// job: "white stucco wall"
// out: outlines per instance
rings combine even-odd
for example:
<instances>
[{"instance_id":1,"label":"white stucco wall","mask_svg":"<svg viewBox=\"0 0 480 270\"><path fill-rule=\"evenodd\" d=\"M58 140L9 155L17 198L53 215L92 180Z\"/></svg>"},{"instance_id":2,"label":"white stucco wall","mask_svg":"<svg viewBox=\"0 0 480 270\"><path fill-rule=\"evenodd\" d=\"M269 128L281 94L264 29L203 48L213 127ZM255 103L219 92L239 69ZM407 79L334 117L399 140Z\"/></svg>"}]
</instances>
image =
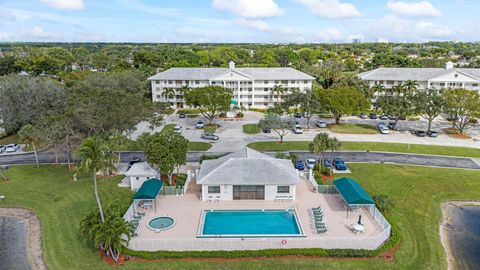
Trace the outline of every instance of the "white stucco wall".
<instances>
[{"instance_id":1,"label":"white stucco wall","mask_svg":"<svg viewBox=\"0 0 480 270\"><path fill-rule=\"evenodd\" d=\"M150 175L148 176L130 176L130 182L131 190L133 191L137 191L145 181L153 178L157 178L159 176L154 175Z\"/></svg>"},{"instance_id":2,"label":"white stucco wall","mask_svg":"<svg viewBox=\"0 0 480 270\"><path fill-rule=\"evenodd\" d=\"M211 200L216 200L219 196L219 200L226 201L233 200L233 185L220 185L220 193L216 193L208 194L208 185L202 185L202 201L206 201ZM265 185L265 200L274 201L277 196L292 196L294 201L296 198L296 185L290 185L290 193L277 193L277 185Z\"/></svg>"}]
</instances>

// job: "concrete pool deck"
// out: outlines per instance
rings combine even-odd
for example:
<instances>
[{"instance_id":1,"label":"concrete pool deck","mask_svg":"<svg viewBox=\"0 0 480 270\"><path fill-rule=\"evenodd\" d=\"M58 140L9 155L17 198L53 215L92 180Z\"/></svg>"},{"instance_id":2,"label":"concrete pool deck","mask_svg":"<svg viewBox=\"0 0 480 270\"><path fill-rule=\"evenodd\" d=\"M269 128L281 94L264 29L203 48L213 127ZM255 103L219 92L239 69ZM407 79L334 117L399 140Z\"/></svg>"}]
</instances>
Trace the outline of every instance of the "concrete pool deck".
<instances>
[{"instance_id":1,"label":"concrete pool deck","mask_svg":"<svg viewBox=\"0 0 480 270\"><path fill-rule=\"evenodd\" d=\"M292 208L296 209L299 222L305 236L303 240L328 239L321 247L337 239L341 242L356 241L360 242L366 239L374 239L385 234L385 230L374 218L368 209L362 207L354 212L346 212L343 201L339 194L318 194L313 192L310 183L303 181L297 185L297 199L293 202L281 202L254 200L207 202L200 201L200 187L193 180L187 192L184 196L161 195L156 201L156 213L154 207L147 210L138 207L137 212L145 212L145 216L139 224L138 236L132 238L129 247L138 250L203 250L194 246L194 242L202 240L197 237L203 210L234 210L265 209L281 209ZM322 206L325 213L328 232L324 234L315 234L312 226L312 219L309 213L309 208ZM172 228L158 233L147 228L147 223L153 218L166 215L172 217L176 220L176 225ZM350 226L357 223L360 214L362 217L362 222L365 227L365 232L354 234ZM244 241L248 238L228 238L230 244L234 241ZM218 238L203 238L203 241L221 240ZM182 247L182 241L193 243ZM369 248L370 246L365 244L357 248ZM344 245L331 247L334 248L344 248ZM205 251L213 248L205 247ZM234 247L226 249L239 249ZM261 239L266 242L266 237Z\"/></svg>"}]
</instances>

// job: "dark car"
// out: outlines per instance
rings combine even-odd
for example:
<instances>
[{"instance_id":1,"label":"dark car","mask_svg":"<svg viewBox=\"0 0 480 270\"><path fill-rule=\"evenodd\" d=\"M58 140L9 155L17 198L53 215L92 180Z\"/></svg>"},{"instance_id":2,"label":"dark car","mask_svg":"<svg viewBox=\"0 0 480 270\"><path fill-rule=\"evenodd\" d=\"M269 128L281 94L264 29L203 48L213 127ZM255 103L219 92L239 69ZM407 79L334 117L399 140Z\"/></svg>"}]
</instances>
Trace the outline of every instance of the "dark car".
<instances>
[{"instance_id":1,"label":"dark car","mask_svg":"<svg viewBox=\"0 0 480 270\"><path fill-rule=\"evenodd\" d=\"M403 121L407 119L406 118L405 116L399 116L398 119Z\"/></svg>"},{"instance_id":2,"label":"dark car","mask_svg":"<svg viewBox=\"0 0 480 270\"><path fill-rule=\"evenodd\" d=\"M334 161L334 166L336 170L343 171L347 170L347 166L345 162L341 159L339 158L335 158Z\"/></svg>"},{"instance_id":3,"label":"dark car","mask_svg":"<svg viewBox=\"0 0 480 270\"><path fill-rule=\"evenodd\" d=\"M433 138L438 137L438 132L434 131L428 131L427 134L429 137L435 137Z\"/></svg>"},{"instance_id":4,"label":"dark car","mask_svg":"<svg viewBox=\"0 0 480 270\"><path fill-rule=\"evenodd\" d=\"M362 113L358 116L362 119L367 119L368 117L368 115L364 113Z\"/></svg>"},{"instance_id":5,"label":"dark car","mask_svg":"<svg viewBox=\"0 0 480 270\"><path fill-rule=\"evenodd\" d=\"M369 118L372 119L377 119L377 114L371 113L370 115L369 113Z\"/></svg>"},{"instance_id":6,"label":"dark car","mask_svg":"<svg viewBox=\"0 0 480 270\"><path fill-rule=\"evenodd\" d=\"M391 120L396 120L396 116L390 115L388 115L388 119Z\"/></svg>"},{"instance_id":7,"label":"dark car","mask_svg":"<svg viewBox=\"0 0 480 270\"><path fill-rule=\"evenodd\" d=\"M381 115L379 118L379 119L384 120L388 120L388 119L387 115Z\"/></svg>"},{"instance_id":8,"label":"dark car","mask_svg":"<svg viewBox=\"0 0 480 270\"><path fill-rule=\"evenodd\" d=\"M184 113L180 113L179 116L179 118L186 118L186 114Z\"/></svg>"},{"instance_id":9,"label":"dark car","mask_svg":"<svg viewBox=\"0 0 480 270\"><path fill-rule=\"evenodd\" d=\"M294 169L300 170L304 170L305 168L305 163L302 161L297 161L294 166L296 168Z\"/></svg>"},{"instance_id":10,"label":"dark car","mask_svg":"<svg viewBox=\"0 0 480 270\"><path fill-rule=\"evenodd\" d=\"M331 166L331 162L332 161L325 159L322 161L323 167L330 168Z\"/></svg>"},{"instance_id":11,"label":"dark car","mask_svg":"<svg viewBox=\"0 0 480 270\"><path fill-rule=\"evenodd\" d=\"M215 141L219 139L220 138L216 135L212 133L203 133L201 136L202 139L209 140L213 140Z\"/></svg>"},{"instance_id":12,"label":"dark car","mask_svg":"<svg viewBox=\"0 0 480 270\"><path fill-rule=\"evenodd\" d=\"M416 132L415 130L415 135L418 137L426 137L427 135L427 133L426 132L421 130L417 130Z\"/></svg>"},{"instance_id":13,"label":"dark car","mask_svg":"<svg viewBox=\"0 0 480 270\"><path fill-rule=\"evenodd\" d=\"M271 129L269 128L265 128L261 130L263 131L261 132L266 133L271 133Z\"/></svg>"},{"instance_id":14,"label":"dark car","mask_svg":"<svg viewBox=\"0 0 480 270\"><path fill-rule=\"evenodd\" d=\"M388 128L394 130L395 128L395 122L389 122L387 126Z\"/></svg>"},{"instance_id":15,"label":"dark car","mask_svg":"<svg viewBox=\"0 0 480 270\"><path fill-rule=\"evenodd\" d=\"M136 163L142 162L141 161L141 159L139 157L135 157L131 159L128 166L127 171Z\"/></svg>"},{"instance_id":16,"label":"dark car","mask_svg":"<svg viewBox=\"0 0 480 270\"><path fill-rule=\"evenodd\" d=\"M302 118L302 114L300 113L295 113L294 117L295 115L295 118Z\"/></svg>"}]
</instances>

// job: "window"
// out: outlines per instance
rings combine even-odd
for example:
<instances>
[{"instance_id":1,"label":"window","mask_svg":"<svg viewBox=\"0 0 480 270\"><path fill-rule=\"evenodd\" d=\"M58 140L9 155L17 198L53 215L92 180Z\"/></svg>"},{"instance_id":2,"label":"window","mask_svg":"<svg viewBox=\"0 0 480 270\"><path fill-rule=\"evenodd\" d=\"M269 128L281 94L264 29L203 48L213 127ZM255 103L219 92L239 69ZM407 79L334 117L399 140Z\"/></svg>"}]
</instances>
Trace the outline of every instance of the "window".
<instances>
[{"instance_id":1,"label":"window","mask_svg":"<svg viewBox=\"0 0 480 270\"><path fill-rule=\"evenodd\" d=\"M156 95L156 98L159 99L161 98L161 95Z\"/></svg>"},{"instance_id":2,"label":"window","mask_svg":"<svg viewBox=\"0 0 480 270\"><path fill-rule=\"evenodd\" d=\"M156 84L160 84L160 81L156 80L155 82Z\"/></svg>"},{"instance_id":3,"label":"window","mask_svg":"<svg viewBox=\"0 0 480 270\"><path fill-rule=\"evenodd\" d=\"M277 84L280 82L278 81L273 82L276 84Z\"/></svg>"},{"instance_id":4,"label":"window","mask_svg":"<svg viewBox=\"0 0 480 270\"><path fill-rule=\"evenodd\" d=\"M195 84L199 84L199 83L198 79L196 82L195 80Z\"/></svg>"},{"instance_id":5,"label":"window","mask_svg":"<svg viewBox=\"0 0 480 270\"><path fill-rule=\"evenodd\" d=\"M264 84L268 84L268 81L264 81Z\"/></svg>"},{"instance_id":6,"label":"window","mask_svg":"<svg viewBox=\"0 0 480 270\"><path fill-rule=\"evenodd\" d=\"M479 85L477 83L473 83L472 85L473 87L477 87Z\"/></svg>"},{"instance_id":7,"label":"window","mask_svg":"<svg viewBox=\"0 0 480 270\"><path fill-rule=\"evenodd\" d=\"M308 80L307 82L305 79L304 84L308 84Z\"/></svg>"},{"instance_id":8,"label":"window","mask_svg":"<svg viewBox=\"0 0 480 270\"><path fill-rule=\"evenodd\" d=\"M290 186L277 186L277 193L290 193Z\"/></svg>"},{"instance_id":9,"label":"window","mask_svg":"<svg viewBox=\"0 0 480 270\"><path fill-rule=\"evenodd\" d=\"M172 84L174 82L170 80L169 79L168 84Z\"/></svg>"},{"instance_id":10,"label":"window","mask_svg":"<svg viewBox=\"0 0 480 270\"><path fill-rule=\"evenodd\" d=\"M294 81L290 81L291 84L294 84L296 82Z\"/></svg>"},{"instance_id":11,"label":"window","mask_svg":"<svg viewBox=\"0 0 480 270\"><path fill-rule=\"evenodd\" d=\"M220 193L220 186L208 186L208 193L210 194L215 193L219 194L217 193Z\"/></svg>"},{"instance_id":12,"label":"window","mask_svg":"<svg viewBox=\"0 0 480 270\"><path fill-rule=\"evenodd\" d=\"M139 180L139 177L136 177L136 180Z\"/></svg>"}]
</instances>

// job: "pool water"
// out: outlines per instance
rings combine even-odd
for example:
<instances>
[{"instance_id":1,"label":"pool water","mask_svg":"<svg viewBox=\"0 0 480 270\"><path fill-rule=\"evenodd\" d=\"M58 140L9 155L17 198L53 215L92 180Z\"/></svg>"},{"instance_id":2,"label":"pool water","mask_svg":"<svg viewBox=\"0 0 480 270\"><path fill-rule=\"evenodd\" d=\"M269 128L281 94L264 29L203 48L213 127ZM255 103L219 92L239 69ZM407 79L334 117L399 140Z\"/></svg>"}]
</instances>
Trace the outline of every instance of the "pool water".
<instances>
[{"instance_id":1,"label":"pool water","mask_svg":"<svg viewBox=\"0 0 480 270\"><path fill-rule=\"evenodd\" d=\"M303 236L302 231L297 221L296 212L292 210L287 211L283 210L217 210L215 211L204 211L204 218L203 227L201 231L200 237L233 237L237 236L242 237L279 236Z\"/></svg>"},{"instance_id":2,"label":"pool water","mask_svg":"<svg viewBox=\"0 0 480 270\"><path fill-rule=\"evenodd\" d=\"M166 230L174 226L175 222L176 221L172 218L168 217L158 217L153 219L148 223L148 227L153 230Z\"/></svg>"}]
</instances>

